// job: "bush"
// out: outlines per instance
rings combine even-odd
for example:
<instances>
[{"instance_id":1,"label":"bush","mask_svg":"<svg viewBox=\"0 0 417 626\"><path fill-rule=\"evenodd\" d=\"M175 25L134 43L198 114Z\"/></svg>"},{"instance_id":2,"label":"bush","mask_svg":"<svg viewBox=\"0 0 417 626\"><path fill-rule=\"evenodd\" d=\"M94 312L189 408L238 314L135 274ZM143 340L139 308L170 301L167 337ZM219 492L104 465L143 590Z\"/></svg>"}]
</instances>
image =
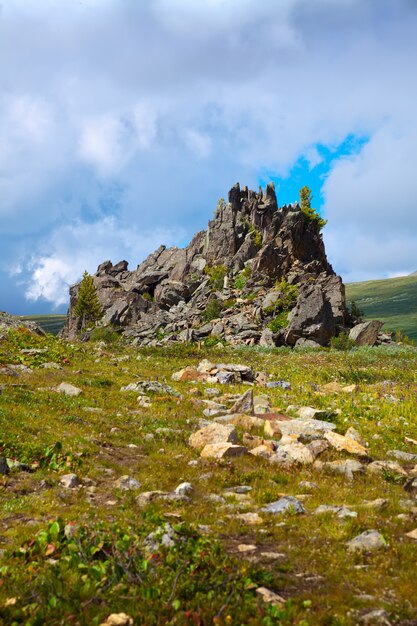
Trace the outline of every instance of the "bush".
<instances>
[{"instance_id":1,"label":"bush","mask_svg":"<svg viewBox=\"0 0 417 626\"><path fill-rule=\"evenodd\" d=\"M282 329L285 328L288 324L288 312L289 311L285 310L276 315L272 321L268 323L267 327L273 332L277 332Z\"/></svg>"},{"instance_id":2,"label":"bush","mask_svg":"<svg viewBox=\"0 0 417 626\"><path fill-rule=\"evenodd\" d=\"M330 347L335 350L342 351L346 351L350 350L356 346L355 340L350 339L348 333L344 332L336 337L332 337L330 341Z\"/></svg>"},{"instance_id":3,"label":"bush","mask_svg":"<svg viewBox=\"0 0 417 626\"><path fill-rule=\"evenodd\" d=\"M251 275L251 267L247 266L235 277L234 284L234 288L237 289L243 289L248 281Z\"/></svg>"},{"instance_id":4,"label":"bush","mask_svg":"<svg viewBox=\"0 0 417 626\"><path fill-rule=\"evenodd\" d=\"M202 315L203 319L207 322L219 317L221 312L223 308L221 302L216 299L212 299L207 305Z\"/></svg>"},{"instance_id":5,"label":"bush","mask_svg":"<svg viewBox=\"0 0 417 626\"><path fill-rule=\"evenodd\" d=\"M227 274L227 270L226 266L222 265L216 266L206 266L204 271L209 278L211 284L213 288L218 289L223 289L224 282L224 278L225 278Z\"/></svg>"},{"instance_id":6,"label":"bush","mask_svg":"<svg viewBox=\"0 0 417 626\"><path fill-rule=\"evenodd\" d=\"M103 327L97 327L91 332L90 339L92 341L104 341L107 343L114 343L120 341L120 332L113 326L105 326Z\"/></svg>"}]
</instances>

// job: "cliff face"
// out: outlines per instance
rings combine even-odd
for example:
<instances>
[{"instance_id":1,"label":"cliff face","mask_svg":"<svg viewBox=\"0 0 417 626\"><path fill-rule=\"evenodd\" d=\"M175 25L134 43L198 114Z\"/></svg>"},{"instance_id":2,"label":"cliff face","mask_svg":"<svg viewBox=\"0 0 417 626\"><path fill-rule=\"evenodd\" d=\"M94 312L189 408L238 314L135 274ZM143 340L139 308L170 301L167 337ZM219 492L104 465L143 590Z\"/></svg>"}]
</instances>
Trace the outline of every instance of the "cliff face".
<instances>
[{"instance_id":1,"label":"cliff face","mask_svg":"<svg viewBox=\"0 0 417 626\"><path fill-rule=\"evenodd\" d=\"M220 201L207 229L196 234L185 249L160 247L134 270L129 272L126 260L114 265L108 260L98 267L94 280L105 313L98 325L114 324L121 327L122 332L140 345L152 345L176 341L203 340L211 336L232 344L295 345L310 339L324 346L347 322L343 284L327 260L317 222L306 220L298 205L278 207L273 183L257 193L237 184L229 191L228 202ZM79 284L70 287L70 305L64 336L74 339L80 330L80 321L74 314Z\"/></svg>"}]
</instances>

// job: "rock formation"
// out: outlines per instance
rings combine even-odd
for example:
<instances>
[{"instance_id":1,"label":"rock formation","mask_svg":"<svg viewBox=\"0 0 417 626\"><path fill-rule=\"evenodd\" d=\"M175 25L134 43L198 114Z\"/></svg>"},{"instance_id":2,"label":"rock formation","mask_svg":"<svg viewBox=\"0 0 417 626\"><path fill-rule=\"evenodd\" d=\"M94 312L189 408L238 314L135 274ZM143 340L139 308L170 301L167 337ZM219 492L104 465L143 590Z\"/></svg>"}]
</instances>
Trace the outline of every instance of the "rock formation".
<instances>
[{"instance_id":1,"label":"rock formation","mask_svg":"<svg viewBox=\"0 0 417 626\"><path fill-rule=\"evenodd\" d=\"M98 324L119 326L123 334L139 345L157 345L161 343L205 340L210 337L231 344L292 345L327 345L330 339L348 324L343 283L328 263L318 223L305 217L297 203L278 207L274 186L272 182L257 193L237 184L229 191L228 202L220 199L213 219L209 222L207 230L197 233L185 249L160 247L134 270L129 272L127 261L122 261L114 265L108 260L99 266L94 278L104 313ZM74 314L79 284L70 287L70 305L63 336L74 339L80 331L80 321Z\"/></svg>"}]
</instances>

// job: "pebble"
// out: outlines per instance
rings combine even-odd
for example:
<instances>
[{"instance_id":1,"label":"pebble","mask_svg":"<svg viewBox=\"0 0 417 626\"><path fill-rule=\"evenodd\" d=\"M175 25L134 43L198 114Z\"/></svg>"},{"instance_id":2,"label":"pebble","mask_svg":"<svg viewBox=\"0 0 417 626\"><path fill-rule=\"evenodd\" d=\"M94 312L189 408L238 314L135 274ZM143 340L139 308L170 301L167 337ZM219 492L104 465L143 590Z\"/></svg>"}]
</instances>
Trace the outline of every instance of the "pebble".
<instances>
[{"instance_id":1,"label":"pebble","mask_svg":"<svg viewBox=\"0 0 417 626\"><path fill-rule=\"evenodd\" d=\"M83 391L79 388L69 383L62 382L56 389L57 392L71 397L75 397L79 396L82 392Z\"/></svg>"},{"instance_id":2,"label":"pebble","mask_svg":"<svg viewBox=\"0 0 417 626\"><path fill-rule=\"evenodd\" d=\"M124 490L138 489L141 485L137 480L132 477L128 475L122 475L116 482L116 486L121 489Z\"/></svg>"},{"instance_id":3,"label":"pebble","mask_svg":"<svg viewBox=\"0 0 417 626\"><path fill-rule=\"evenodd\" d=\"M174 493L178 495L189 496L193 494L194 490L194 489L191 483L187 482L184 482L180 484L175 488Z\"/></svg>"}]
</instances>

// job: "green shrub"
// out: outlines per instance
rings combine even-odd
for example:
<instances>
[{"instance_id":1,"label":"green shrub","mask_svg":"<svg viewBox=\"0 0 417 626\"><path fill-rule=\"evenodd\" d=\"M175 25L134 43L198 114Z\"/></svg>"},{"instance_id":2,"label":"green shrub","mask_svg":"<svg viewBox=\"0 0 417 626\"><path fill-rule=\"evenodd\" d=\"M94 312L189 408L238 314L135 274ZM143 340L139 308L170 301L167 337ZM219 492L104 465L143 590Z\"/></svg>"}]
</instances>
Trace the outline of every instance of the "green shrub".
<instances>
[{"instance_id":1,"label":"green shrub","mask_svg":"<svg viewBox=\"0 0 417 626\"><path fill-rule=\"evenodd\" d=\"M235 277L234 284L234 288L237 289L243 289L246 285L251 275L251 268L248 266L239 272L239 274Z\"/></svg>"},{"instance_id":2,"label":"green shrub","mask_svg":"<svg viewBox=\"0 0 417 626\"><path fill-rule=\"evenodd\" d=\"M226 266L222 265L218 265L216 266L206 266L204 271L209 278L211 284L213 288L218 289L223 289L224 282L224 278L225 278L227 274L227 270Z\"/></svg>"},{"instance_id":3,"label":"green shrub","mask_svg":"<svg viewBox=\"0 0 417 626\"><path fill-rule=\"evenodd\" d=\"M203 319L207 322L212 320L218 318L223 308L222 303L216 299L212 299L207 305L202 315Z\"/></svg>"},{"instance_id":4,"label":"green shrub","mask_svg":"<svg viewBox=\"0 0 417 626\"><path fill-rule=\"evenodd\" d=\"M149 292L145 292L141 294L144 299L149 301L153 301L154 299Z\"/></svg>"},{"instance_id":5,"label":"green shrub","mask_svg":"<svg viewBox=\"0 0 417 626\"><path fill-rule=\"evenodd\" d=\"M105 326L103 327L97 327L91 332L90 339L92 341L104 341L107 343L115 343L120 341L120 332L113 326Z\"/></svg>"},{"instance_id":6,"label":"green shrub","mask_svg":"<svg viewBox=\"0 0 417 626\"><path fill-rule=\"evenodd\" d=\"M311 203L313 196L310 188L304 185L300 190L300 207L303 214L307 223L316 222L318 225L320 230L327 224L327 220L323 219L315 209L311 207Z\"/></svg>"},{"instance_id":7,"label":"green shrub","mask_svg":"<svg viewBox=\"0 0 417 626\"><path fill-rule=\"evenodd\" d=\"M348 333L344 332L336 336L331 338L330 343L330 347L335 350L342 351L346 351L350 350L356 346L355 340L350 339Z\"/></svg>"},{"instance_id":8,"label":"green shrub","mask_svg":"<svg viewBox=\"0 0 417 626\"><path fill-rule=\"evenodd\" d=\"M268 323L267 327L274 332L277 332L288 325L288 312L289 311L285 310L277 314L272 321Z\"/></svg>"}]
</instances>

